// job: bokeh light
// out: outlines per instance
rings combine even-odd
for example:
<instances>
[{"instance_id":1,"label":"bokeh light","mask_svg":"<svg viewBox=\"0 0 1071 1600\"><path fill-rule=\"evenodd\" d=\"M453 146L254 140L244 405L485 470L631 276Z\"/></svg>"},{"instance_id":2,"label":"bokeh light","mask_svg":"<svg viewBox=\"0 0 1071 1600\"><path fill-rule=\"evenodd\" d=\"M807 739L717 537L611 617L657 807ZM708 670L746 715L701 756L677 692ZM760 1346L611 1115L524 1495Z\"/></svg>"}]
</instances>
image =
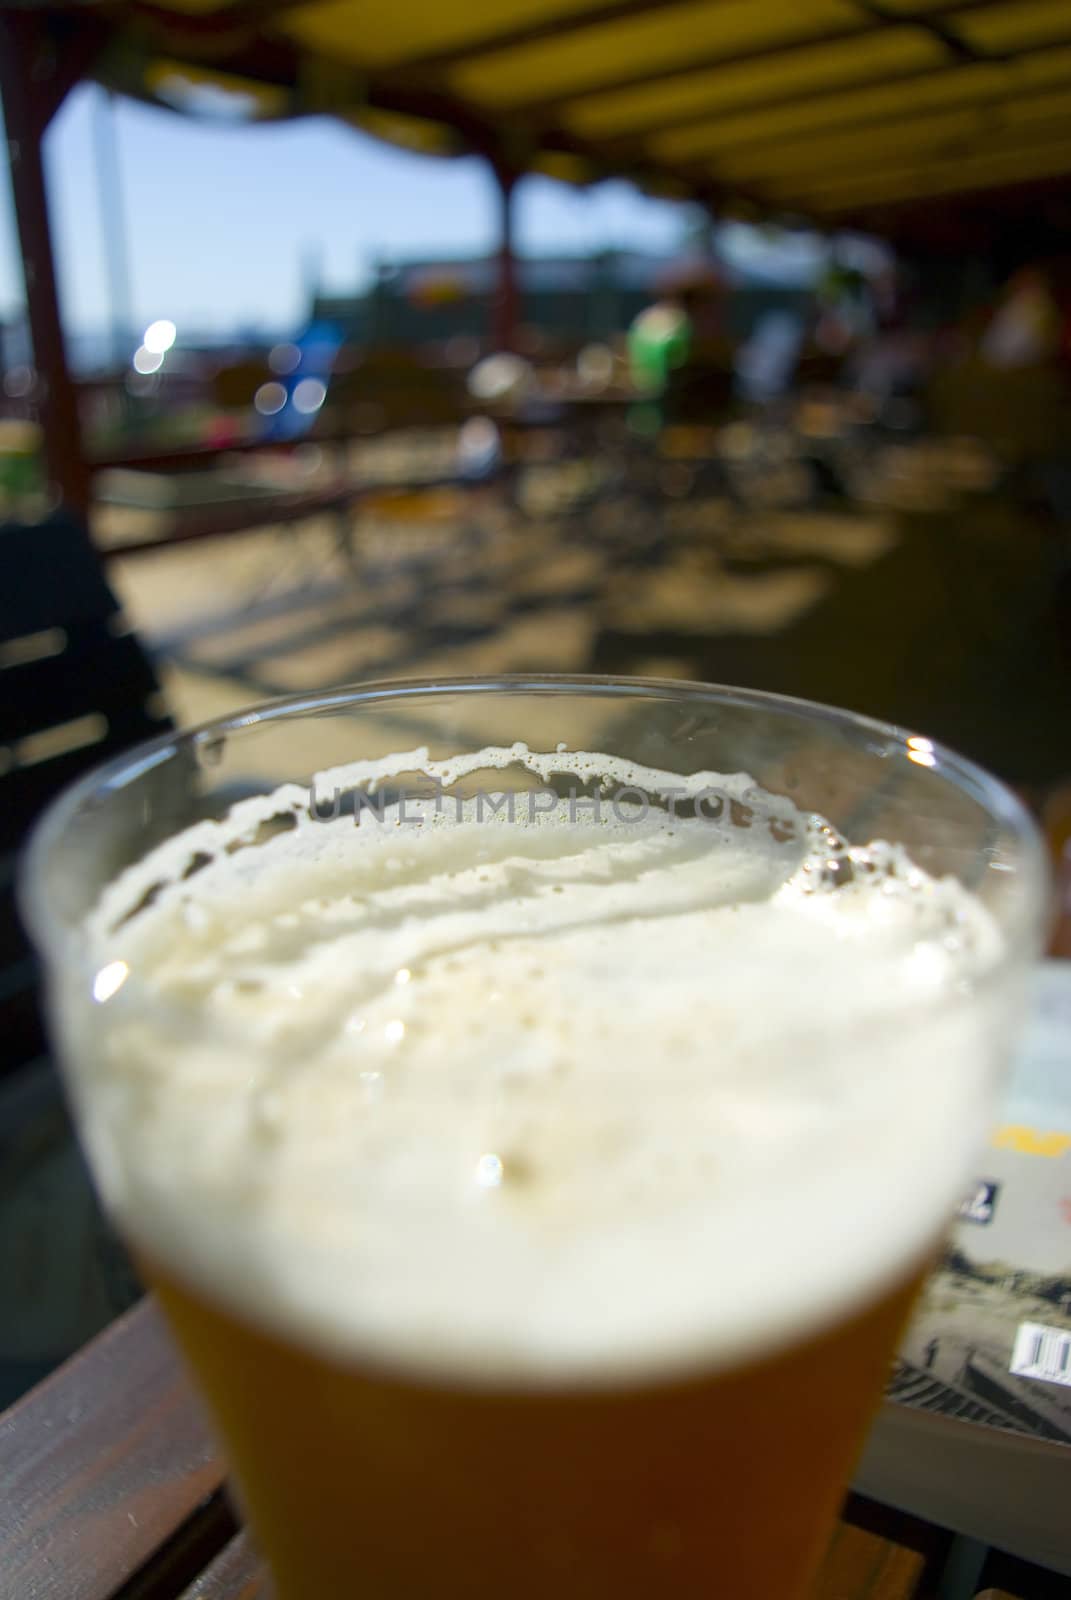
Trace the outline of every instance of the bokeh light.
<instances>
[{"instance_id":1,"label":"bokeh light","mask_svg":"<svg viewBox=\"0 0 1071 1600\"><path fill-rule=\"evenodd\" d=\"M269 354L268 363L272 371L281 375L287 375L295 371L301 360L301 349L294 343L282 343L273 347Z\"/></svg>"},{"instance_id":2,"label":"bokeh light","mask_svg":"<svg viewBox=\"0 0 1071 1600\"><path fill-rule=\"evenodd\" d=\"M29 395L35 386L36 376L33 368L25 363L13 367L4 375L3 385L4 393L11 398L23 398Z\"/></svg>"},{"instance_id":3,"label":"bokeh light","mask_svg":"<svg viewBox=\"0 0 1071 1600\"><path fill-rule=\"evenodd\" d=\"M151 323L145 331L143 338L143 347L150 352L163 355L174 345L177 333L176 325L168 319L158 319Z\"/></svg>"},{"instance_id":4,"label":"bokeh light","mask_svg":"<svg viewBox=\"0 0 1071 1600\"><path fill-rule=\"evenodd\" d=\"M577 374L581 382L587 387L594 389L603 389L609 386L614 377L615 363L614 353L610 347L602 343L592 343L585 346L579 351L576 361Z\"/></svg>"},{"instance_id":5,"label":"bokeh light","mask_svg":"<svg viewBox=\"0 0 1071 1600\"><path fill-rule=\"evenodd\" d=\"M533 378L533 370L530 363L518 355L507 352L500 352L485 357L471 370L467 381L469 392L476 398L486 401L519 398L531 385Z\"/></svg>"},{"instance_id":6,"label":"bokeh light","mask_svg":"<svg viewBox=\"0 0 1071 1600\"><path fill-rule=\"evenodd\" d=\"M151 349L143 343L135 352L132 363L136 372L142 375L149 375L158 371L163 364L164 356L163 352Z\"/></svg>"},{"instance_id":7,"label":"bokeh light","mask_svg":"<svg viewBox=\"0 0 1071 1600\"><path fill-rule=\"evenodd\" d=\"M326 386L321 380L314 378L305 378L295 385L292 398L295 409L301 414L310 414L318 410L323 404L326 397Z\"/></svg>"},{"instance_id":8,"label":"bokeh light","mask_svg":"<svg viewBox=\"0 0 1071 1600\"><path fill-rule=\"evenodd\" d=\"M254 406L258 413L265 416L273 416L280 412L286 404L287 396L285 387L277 381L268 381L259 387L254 396Z\"/></svg>"}]
</instances>

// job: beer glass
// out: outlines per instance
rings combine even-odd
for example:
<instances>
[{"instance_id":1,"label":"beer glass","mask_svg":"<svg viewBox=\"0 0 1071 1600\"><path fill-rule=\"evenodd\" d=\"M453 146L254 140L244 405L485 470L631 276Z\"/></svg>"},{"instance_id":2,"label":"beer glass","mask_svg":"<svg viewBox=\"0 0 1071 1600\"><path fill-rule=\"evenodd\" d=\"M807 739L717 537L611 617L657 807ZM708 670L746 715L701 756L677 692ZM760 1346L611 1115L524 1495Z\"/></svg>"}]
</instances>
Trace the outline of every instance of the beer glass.
<instances>
[{"instance_id":1,"label":"beer glass","mask_svg":"<svg viewBox=\"0 0 1071 1600\"><path fill-rule=\"evenodd\" d=\"M611 678L508 677L373 685L278 701L136 749L69 789L40 822L25 861L21 901L44 961L55 1040L96 1179L209 1404L243 1510L270 1565L278 1600L498 1592L518 1597L803 1596L815 1572L897 1338L988 1124L993 1094L1043 930L1046 875L1038 835L1014 795L976 767L914 733L799 700L724 687ZM821 971L814 1006L780 943L778 899L739 912L740 938L761 914L769 940L719 945L736 976L713 1012L672 913L654 915L648 859L624 839L617 903L604 902L601 873L539 858L548 879L515 916L593 917L599 952L568 1006L541 972L540 1003L557 1028L574 1003L612 1042L585 1059L584 1136L612 1170L624 1098L643 1088L636 1123L658 1129L658 1177L638 1210L612 1188L586 1255L586 1173L568 1172L581 1203L546 1226L522 1156L482 1153L455 1239L438 1216L439 1102L455 1068L478 1096L482 1072L505 1071L533 1024L495 990L514 903L502 890L482 1001L445 979L422 1025L446 1039L425 1118L410 1083L415 1131L399 1213L380 1206L359 1270L321 1271L299 1241L330 1236L348 1264L347 1226L363 1231L360 1145L343 1204L326 1154L322 1187L286 1188L289 1129L318 1116L301 1079L307 1053L337 1049L300 1009L283 1015L275 988L231 982L217 1038L218 991L198 967L197 875L234 850L235 889L221 909L229 951L243 948L245 907L307 798L338 830L359 821L362 806L389 800L396 838L405 782L443 797L443 762L491 747L515 754L492 774L498 790L596 809L598 786L561 752L599 751L629 780L621 824L652 806L665 822L669 773L684 790L688 821L714 820L720 849L779 848L803 817L820 847L803 867L855 899L880 965L886 904L910 894L948 898L946 945L973 917L990 942L967 978L931 982L941 939L904 951L865 1016L855 983ZM406 940L420 941L430 891L451 875L449 829L433 872L414 880L411 858L382 844L375 894L405 908L360 945L351 981L390 944L395 983L410 982ZM494 1206L515 1207L518 1260L536 1237L555 1286L561 1257L581 1251L561 1315L583 1346L542 1348L544 1285L527 1281L507 1249L498 1289L470 1261ZM167 997L91 944L93 908L133 868L128 904L109 927L117 949L175 877L189 901L157 955L168 975ZM724 1193L715 1226L692 1227L709 1177L674 1163L708 1094L701 1075L673 1076L681 1054L723 1076L743 1035L762 1045L726 1103L727 1132L707 1166ZM269 1021L274 1068L287 1089L261 1144L214 1082L237 1051L252 1082ZM336 1054L319 1133L330 1151L358 1090L371 1104L378 1075ZM395 1305L375 1338L327 1336L334 1304L378 1303L384 1273ZM518 869L499 792L487 825L506 879ZM481 906L484 850L475 850L448 892ZM155 881L136 866L188 829L189 845ZM711 1339L674 1337L695 1291L711 1320ZM182 1066L182 1130L171 1145L160 1108ZM258 1220L248 1250L229 1244L233 1215L248 1203ZM314 1272L319 1322L305 1323L295 1281ZM483 1344L483 1315L508 1328L510 1361ZM758 1177L740 1149L764 1153L767 1133L786 1154ZM170 1185L151 1152L191 1164L187 1182ZM448 1341L429 1323L424 1291L450 1312ZM480 774L460 765L454 786L475 805ZM122 1038L122 1098L102 1062ZM672 880L679 898L705 869L699 855ZM802 1102L796 1078L837 1065ZM211 832L222 817L253 818L239 836ZM288 906L273 915L280 939L299 917ZM118 1176L140 1161L136 1203ZM365 904L355 891L345 911L364 928ZM868 855L846 853L844 842L884 841ZM613 957L627 946L632 964L624 982ZM554 1160L554 1117L538 1126ZM864 1098L858 1125L837 1106ZM413 1245L427 1227L443 1250ZM494 1013L494 1052L479 1044ZM277 1054L293 1025L292 1060Z\"/></svg>"}]
</instances>

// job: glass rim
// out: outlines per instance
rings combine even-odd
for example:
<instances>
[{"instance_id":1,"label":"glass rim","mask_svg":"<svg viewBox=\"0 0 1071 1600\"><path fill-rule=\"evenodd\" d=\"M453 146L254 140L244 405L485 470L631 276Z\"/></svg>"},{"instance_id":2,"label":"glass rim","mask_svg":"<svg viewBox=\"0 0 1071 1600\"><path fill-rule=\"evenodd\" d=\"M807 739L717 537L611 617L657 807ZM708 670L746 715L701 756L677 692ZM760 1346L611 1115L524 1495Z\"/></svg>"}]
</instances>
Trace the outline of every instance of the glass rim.
<instances>
[{"instance_id":1,"label":"glass rim","mask_svg":"<svg viewBox=\"0 0 1071 1600\"><path fill-rule=\"evenodd\" d=\"M217 718L144 741L94 767L55 796L33 824L16 863L16 896L19 910L38 949L42 951L71 925L51 907L44 886L44 864L52 847L90 797L121 788L180 750L276 721L392 701L404 702L447 695L539 694L613 699L702 700L758 711L776 712L826 726L838 727L903 747L904 757L911 757L911 740L924 741L927 770L975 800L989 816L1010 828L1023 850L1022 876L1026 883L1024 925L1042 924L1049 902L1049 876L1046 847L1036 821L1011 787L978 763L916 730L845 708L784 693L702 681L606 674L521 673L371 680L320 691L268 698Z\"/></svg>"}]
</instances>

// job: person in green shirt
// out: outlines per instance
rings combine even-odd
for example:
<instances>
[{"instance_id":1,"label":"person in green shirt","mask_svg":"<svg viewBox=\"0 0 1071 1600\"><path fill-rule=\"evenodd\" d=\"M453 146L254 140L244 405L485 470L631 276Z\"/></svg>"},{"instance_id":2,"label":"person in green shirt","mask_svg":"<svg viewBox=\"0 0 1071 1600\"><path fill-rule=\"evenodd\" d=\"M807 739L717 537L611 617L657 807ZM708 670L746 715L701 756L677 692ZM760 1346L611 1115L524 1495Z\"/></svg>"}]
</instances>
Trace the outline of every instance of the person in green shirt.
<instances>
[{"instance_id":1,"label":"person in green shirt","mask_svg":"<svg viewBox=\"0 0 1071 1600\"><path fill-rule=\"evenodd\" d=\"M638 315L631 325L628 335L629 364L634 385L642 393L652 396L664 394L671 371L685 365L690 358L694 333L692 321L682 301L676 297L664 296Z\"/></svg>"},{"instance_id":2,"label":"person in green shirt","mask_svg":"<svg viewBox=\"0 0 1071 1600\"><path fill-rule=\"evenodd\" d=\"M633 434L653 439L660 433L666 421L665 398L671 373L685 366L691 358L694 334L692 319L681 297L665 294L636 317L628 331L628 350L631 379L639 397L629 413L629 427Z\"/></svg>"}]
</instances>

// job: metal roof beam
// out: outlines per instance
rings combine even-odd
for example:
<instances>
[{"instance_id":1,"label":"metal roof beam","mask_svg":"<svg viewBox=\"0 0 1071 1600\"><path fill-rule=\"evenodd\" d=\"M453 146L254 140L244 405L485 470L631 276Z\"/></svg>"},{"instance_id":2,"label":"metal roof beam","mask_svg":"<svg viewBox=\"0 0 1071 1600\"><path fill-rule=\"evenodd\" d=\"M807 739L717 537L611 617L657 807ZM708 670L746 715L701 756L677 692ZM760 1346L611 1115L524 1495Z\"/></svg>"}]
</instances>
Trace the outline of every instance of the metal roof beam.
<instances>
[{"instance_id":1,"label":"metal roof beam","mask_svg":"<svg viewBox=\"0 0 1071 1600\"><path fill-rule=\"evenodd\" d=\"M1071 222L1071 190L1065 177L1041 176L1001 182L980 190L945 192L941 206L935 208L932 195L916 195L853 205L839 213L823 213L822 227L850 225L921 246L941 243L945 249L961 251L967 248L987 249L1009 238L1005 213L1014 209L1019 219L1013 238L1023 241L1023 258L1037 252L1037 242L1030 237L1029 227L1039 221L1050 237L1055 228L1066 232Z\"/></svg>"},{"instance_id":2,"label":"metal roof beam","mask_svg":"<svg viewBox=\"0 0 1071 1600\"><path fill-rule=\"evenodd\" d=\"M619 144L704 125L714 128L720 123L736 120L744 116L761 115L831 99L840 94L850 94L954 74L960 69L946 62L919 68L913 67L899 72L888 69L832 86L826 85L801 91L792 90L762 99L750 99L727 106L697 110L651 121L630 129L626 134L610 136L601 141L609 151Z\"/></svg>"},{"instance_id":3,"label":"metal roof beam","mask_svg":"<svg viewBox=\"0 0 1071 1600\"><path fill-rule=\"evenodd\" d=\"M1028 157L1031 151L1043 152L1049 146L1067 144L1071 138L1071 124L1066 117L1046 117L1021 123L1002 123L978 134L964 133L945 138L943 145L939 134L933 146L905 153L898 150L892 158L898 165L876 163L873 150L845 149L843 157L835 166L820 162L783 174L744 177L746 181L759 184L767 194L803 193L872 181L877 188L898 170L923 173L957 162L983 162L1021 154Z\"/></svg>"},{"instance_id":4,"label":"metal roof beam","mask_svg":"<svg viewBox=\"0 0 1071 1600\"><path fill-rule=\"evenodd\" d=\"M364 82L362 95L348 108L342 105L335 108L340 114L363 107L444 124L458 133L472 151L496 160L504 153L526 152L525 167L539 150L578 157L591 164L593 180L618 174L650 186L664 180L706 197L721 198L722 192L709 171L684 163L673 165L653 162L641 149L619 150L611 161L599 147L553 125L539 125L524 117L483 115L467 103L432 85L381 75ZM216 40L210 63L215 70L297 93L303 77L302 63L316 59L281 34L251 38L231 37L224 52ZM757 197L743 186L734 186L731 194L757 204ZM150 19L156 7L138 6L144 17Z\"/></svg>"},{"instance_id":5,"label":"metal roof beam","mask_svg":"<svg viewBox=\"0 0 1071 1600\"><path fill-rule=\"evenodd\" d=\"M827 179L811 177L799 190L802 203L823 213L933 194L955 192L959 185L964 193L1004 181L1026 182L1036 178L1058 175L1056 171L1071 157L1071 140L1065 125L1036 144L1003 149L992 148L968 156L908 160L881 173L842 172ZM789 200L776 191L769 196L773 203L788 204ZM1007 169L1009 165L1023 169L1008 177Z\"/></svg>"},{"instance_id":6,"label":"metal roof beam","mask_svg":"<svg viewBox=\"0 0 1071 1600\"><path fill-rule=\"evenodd\" d=\"M886 68L866 76L834 85L823 85L804 90L792 90L776 95L704 110L692 110L678 116L661 118L630 128L627 133L599 140L604 148L612 152L617 143L626 143L663 133L673 132L701 125L714 125L742 117L791 109L833 99L837 96L897 85L906 85L946 76L950 78L968 69L968 63L946 61L898 71ZM983 58L969 66L1004 66L1013 65L1043 52L1035 47L988 62ZM1071 47L1071 39L1061 43Z\"/></svg>"},{"instance_id":7,"label":"metal roof beam","mask_svg":"<svg viewBox=\"0 0 1071 1600\"><path fill-rule=\"evenodd\" d=\"M731 55L714 52L649 71L631 72L613 81L602 80L529 102L515 102L512 108L533 116L557 113L577 102L687 77L706 70L725 70L790 56L804 51L864 38L878 38L903 30L919 32L915 17L910 14L890 13L868 17L860 11L859 22L829 29L821 34L762 44ZM946 15L957 15L990 6L994 0L953 0L946 9Z\"/></svg>"},{"instance_id":8,"label":"metal roof beam","mask_svg":"<svg viewBox=\"0 0 1071 1600\"><path fill-rule=\"evenodd\" d=\"M817 193L807 199L807 214L819 228L858 226L864 231L875 229L875 218L883 212L897 207L934 205L935 201L966 202L999 190L1047 182L1071 195L1064 168L1071 157L1071 146L1052 147L1056 165L1047 164L1014 177L992 170L963 174L957 170L949 170L938 179L911 185L898 193L871 196L854 193L850 199L825 198Z\"/></svg>"},{"instance_id":9,"label":"metal roof beam","mask_svg":"<svg viewBox=\"0 0 1071 1600\"><path fill-rule=\"evenodd\" d=\"M318 0L234 0L222 9L209 13L178 12L149 0L127 0L126 11L133 14L188 49L211 48L221 40L237 35L252 35L289 13L311 6Z\"/></svg>"},{"instance_id":10,"label":"metal roof beam","mask_svg":"<svg viewBox=\"0 0 1071 1600\"><path fill-rule=\"evenodd\" d=\"M445 70L456 65L462 65L499 52L566 36L593 26L606 24L680 6L685 0L604 0L604 3L562 16L551 17L453 45L447 48L402 60L393 69L403 73ZM715 0L724 5L728 0Z\"/></svg>"},{"instance_id":11,"label":"metal roof beam","mask_svg":"<svg viewBox=\"0 0 1071 1600\"><path fill-rule=\"evenodd\" d=\"M950 14L947 10L941 15L936 16L927 12L915 12L910 15L910 22L927 33L945 48L953 58L966 62L975 63L986 60L997 60L998 56L980 53L969 43L949 28L945 19ZM854 0L854 4L876 20L886 23L897 23L906 20L903 14L891 10L879 0Z\"/></svg>"},{"instance_id":12,"label":"metal roof beam","mask_svg":"<svg viewBox=\"0 0 1071 1600\"><path fill-rule=\"evenodd\" d=\"M909 131L916 121L975 110L981 113L999 113L1018 98L1013 92L997 98L990 93L975 93L947 99L931 105L921 105L909 111L893 109L870 115L855 114L808 125L802 129L727 143L714 142L708 147L698 147L689 153L688 160L702 160L751 154L784 145L790 139L794 151L814 140L820 140L832 135L852 135L886 127L895 127ZM1071 88L1071 69L1067 75L1035 87L1032 92L1040 96Z\"/></svg>"},{"instance_id":13,"label":"metal roof beam","mask_svg":"<svg viewBox=\"0 0 1071 1600\"><path fill-rule=\"evenodd\" d=\"M711 69L728 69L783 57L800 48L818 48L868 36L876 37L882 30L878 24L868 22L861 17L859 21L798 40L765 43L732 55L716 52L696 56L651 70L628 73L614 80L602 80L527 102L514 103L514 109L534 117L558 114L573 104L605 95L671 81Z\"/></svg>"}]
</instances>

